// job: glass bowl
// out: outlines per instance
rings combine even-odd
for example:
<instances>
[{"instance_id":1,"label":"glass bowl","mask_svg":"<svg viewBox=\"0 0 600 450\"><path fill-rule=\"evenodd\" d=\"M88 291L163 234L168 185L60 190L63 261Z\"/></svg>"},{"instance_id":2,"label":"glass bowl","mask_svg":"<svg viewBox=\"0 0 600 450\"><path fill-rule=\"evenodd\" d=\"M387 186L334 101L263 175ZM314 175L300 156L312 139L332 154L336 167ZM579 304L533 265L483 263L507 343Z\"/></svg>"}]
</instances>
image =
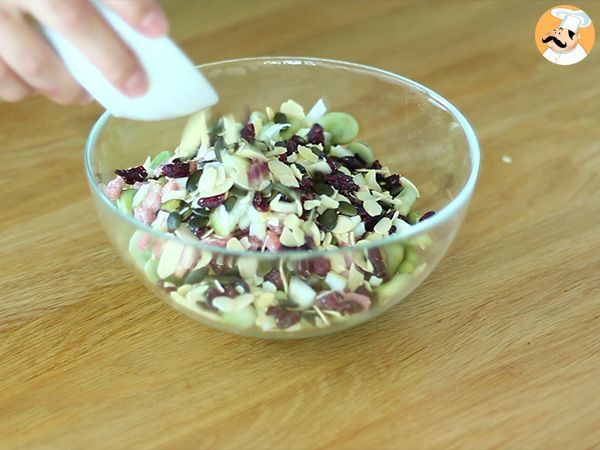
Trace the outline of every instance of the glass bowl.
<instances>
[{"instance_id":1,"label":"glass bowl","mask_svg":"<svg viewBox=\"0 0 600 450\"><path fill-rule=\"evenodd\" d=\"M359 140L368 143L384 166L411 179L419 189L421 195L414 207L422 213L433 209L435 215L379 241L327 251L308 251L250 252L211 246L155 230L121 211L106 195L104 188L114 176L114 170L139 165L146 157L177 146L186 118L155 122L135 122L103 114L93 127L86 144L84 159L89 183L100 220L114 247L131 269L157 297L192 318L206 325L241 334L264 338L296 338L326 334L362 323L386 311L408 295L427 277L447 251L464 217L476 183L480 161L479 145L475 133L466 118L448 101L428 88L406 78L380 69L342 61L294 57L263 57L215 62L198 67L219 92L220 102L212 109L215 114L233 113L239 121L251 110L264 110L268 106L275 108L290 98L307 108L323 97L329 111L343 111L354 115L360 125ZM263 275L279 273L281 289L276 292L258 287ZM237 299L233 301L221 298L220 309L206 303L207 296L215 297L215 287L219 295ZM326 283L322 275L324 265L338 274L336 284ZM159 270L163 259L177 262L177 270ZM314 300L300 306L296 298L301 290Z\"/></svg>"}]
</instances>

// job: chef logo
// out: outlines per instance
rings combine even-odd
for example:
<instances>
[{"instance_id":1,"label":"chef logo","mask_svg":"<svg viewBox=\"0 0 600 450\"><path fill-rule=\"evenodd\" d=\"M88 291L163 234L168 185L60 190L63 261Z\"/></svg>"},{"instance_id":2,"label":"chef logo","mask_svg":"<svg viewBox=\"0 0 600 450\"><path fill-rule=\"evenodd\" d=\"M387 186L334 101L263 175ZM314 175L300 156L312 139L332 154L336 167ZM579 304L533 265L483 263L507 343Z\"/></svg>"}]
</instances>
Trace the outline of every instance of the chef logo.
<instances>
[{"instance_id":1,"label":"chef logo","mask_svg":"<svg viewBox=\"0 0 600 450\"><path fill-rule=\"evenodd\" d=\"M595 41L595 32L593 24L589 16L582 10L577 7L569 5L560 5L546 11L538 21L535 32L535 39L538 49L547 60L557 65L570 65L580 62L590 53Z\"/></svg>"}]
</instances>

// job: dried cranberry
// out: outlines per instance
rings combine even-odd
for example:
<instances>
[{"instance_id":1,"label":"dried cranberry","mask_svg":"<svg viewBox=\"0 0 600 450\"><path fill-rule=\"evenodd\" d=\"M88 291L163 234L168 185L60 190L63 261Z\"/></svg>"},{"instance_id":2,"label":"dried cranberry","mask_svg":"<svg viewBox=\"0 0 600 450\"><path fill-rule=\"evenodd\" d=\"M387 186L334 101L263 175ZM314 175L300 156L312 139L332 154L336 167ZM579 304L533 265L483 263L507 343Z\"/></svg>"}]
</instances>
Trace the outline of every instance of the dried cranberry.
<instances>
[{"instance_id":1,"label":"dried cranberry","mask_svg":"<svg viewBox=\"0 0 600 450\"><path fill-rule=\"evenodd\" d=\"M146 180L148 175L146 170L142 165L137 167L133 167L128 169L123 169L115 170L115 174L123 178L126 184L132 185L138 182L142 182Z\"/></svg>"},{"instance_id":2,"label":"dried cranberry","mask_svg":"<svg viewBox=\"0 0 600 450\"><path fill-rule=\"evenodd\" d=\"M297 151L297 147L300 145L305 145L306 141L300 136L296 135L293 135L287 142L286 146L287 150L287 154L290 155L295 152Z\"/></svg>"},{"instance_id":3,"label":"dried cranberry","mask_svg":"<svg viewBox=\"0 0 600 450\"><path fill-rule=\"evenodd\" d=\"M267 310L267 315L275 318L276 320L277 327L281 329L285 329L297 323L301 320L303 313L302 311L293 311L285 308L281 306L270 306Z\"/></svg>"},{"instance_id":4,"label":"dried cranberry","mask_svg":"<svg viewBox=\"0 0 600 450\"><path fill-rule=\"evenodd\" d=\"M322 277L325 277L330 270L331 267L329 259L328 259L324 257L318 257L313 259L313 269L314 273Z\"/></svg>"},{"instance_id":5,"label":"dried cranberry","mask_svg":"<svg viewBox=\"0 0 600 450\"><path fill-rule=\"evenodd\" d=\"M366 219L364 223L365 229L368 233L373 231L376 224L385 216L381 215L378 215L380 216L373 217L367 216L368 218Z\"/></svg>"},{"instance_id":6,"label":"dried cranberry","mask_svg":"<svg viewBox=\"0 0 600 450\"><path fill-rule=\"evenodd\" d=\"M221 291L215 287L211 287L206 291L205 296L205 301L204 305L210 310L216 311L217 309L212 303L214 299L215 298L222 295Z\"/></svg>"},{"instance_id":7,"label":"dried cranberry","mask_svg":"<svg viewBox=\"0 0 600 450\"><path fill-rule=\"evenodd\" d=\"M391 191L395 188L401 186L400 177L397 173L386 178L384 178L384 184L385 188L389 191Z\"/></svg>"},{"instance_id":8,"label":"dried cranberry","mask_svg":"<svg viewBox=\"0 0 600 450\"><path fill-rule=\"evenodd\" d=\"M353 180L351 176L338 172L336 172L325 176L325 181L335 188L339 191L346 192L350 192L357 191L359 188Z\"/></svg>"},{"instance_id":9,"label":"dried cranberry","mask_svg":"<svg viewBox=\"0 0 600 450\"><path fill-rule=\"evenodd\" d=\"M374 249L369 249L368 253L369 259L373 266L373 274L380 278L384 278L386 274L386 267L380 250L376 248L372 248Z\"/></svg>"},{"instance_id":10,"label":"dried cranberry","mask_svg":"<svg viewBox=\"0 0 600 450\"><path fill-rule=\"evenodd\" d=\"M269 172L268 165L263 161L254 160L248 170L248 178L250 183L255 184L259 184L262 180L268 176Z\"/></svg>"},{"instance_id":11,"label":"dried cranberry","mask_svg":"<svg viewBox=\"0 0 600 450\"><path fill-rule=\"evenodd\" d=\"M288 155L287 153L283 153L278 156L278 160L285 163L287 160Z\"/></svg>"},{"instance_id":12,"label":"dried cranberry","mask_svg":"<svg viewBox=\"0 0 600 450\"><path fill-rule=\"evenodd\" d=\"M338 161L343 165L348 168L348 169L353 170L363 169L367 167L366 163L359 158L354 156L347 156L339 158L338 157Z\"/></svg>"},{"instance_id":13,"label":"dried cranberry","mask_svg":"<svg viewBox=\"0 0 600 450\"><path fill-rule=\"evenodd\" d=\"M249 123L245 126L244 126L240 132L241 137L250 143L254 142L255 138L255 128L253 123Z\"/></svg>"},{"instance_id":14,"label":"dried cranberry","mask_svg":"<svg viewBox=\"0 0 600 450\"><path fill-rule=\"evenodd\" d=\"M229 285L229 286L224 287L224 291L223 295L232 298L234 298L238 296L238 293L233 285Z\"/></svg>"},{"instance_id":15,"label":"dried cranberry","mask_svg":"<svg viewBox=\"0 0 600 450\"><path fill-rule=\"evenodd\" d=\"M163 165L161 169L163 175L170 178L180 178L187 177L190 173L190 164L186 162L185 163L179 162L175 162Z\"/></svg>"},{"instance_id":16,"label":"dried cranberry","mask_svg":"<svg viewBox=\"0 0 600 450\"><path fill-rule=\"evenodd\" d=\"M339 164L330 157L326 157L325 159L329 166L332 171L332 172L336 172L339 167Z\"/></svg>"},{"instance_id":17,"label":"dried cranberry","mask_svg":"<svg viewBox=\"0 0 600 450\"><path fill-rule=\"evenodd\" d=\"M225 199L225 194L220 194L211 197L201 198L197 200L197 207L199 208L212 209L216 208L224 203Z\"/></svg>"},{"instance_id":18,"label":"dried cranberry","mask_svg":"<svg viewBox=\"0 0 600 450\"><path fill-rule=\"evenodd\" d=\"M264 278L268 281L275 285L278 289L282 289L283 287L283 282L280 271L277 269L273 269L268 273L266 274Z\"/></svg>"},{"instance_id":19,"label":"dried cranberry","mask_svg":"<svg viewBox=\"0 0 600 450\"><path fill-rule=\"evenodd\" d=\"M420 217L419 222L421 222L435 215L435 212L433 211L429 211L425 213Z\"/></svg>"},{"instance_id":20,"label":"dried cranberry","mask_svg":"<svg viewBox=\"0 0 600 450\"><path fill-rule=\"evenodd\" d=\"M255 192L253 199L253 205L256 210L263 212L265 212L269 210L269 205L267 201L260 193L261 192Z\"/></svg>"},{"instance_id":21,"label":"dried cranberry","mask_svg":"<svg viewBox=\"0 0 600 450\"><path fill-rule=\"evenodd\" d=\"M209 264L212 270L217 274L221 274L228 271L230 268L228 264L227 264L225 260L219 257L215 257Z\"/></svg>"},{"instance_id":22,"label":"dried cranberry","mask_svg":"<svg viewBox=\"0 0 600 450\"><path fill-rule=\"evenodd\" d=\"M302 202L309 200L315 199L317 195L313 192L309 191L306 191L301 194L300 198Z\"/></svg>"},{"instance_id":23,"label":"dried cranberry","mask_svg":"<svg viewBox=\"0 0 600 450\"><path fill-rule=\"evenodd\" d=\"M336 291L332 291L318 298L316 302L318 306L324 309L329 310L337 310L342 302L342 295Z\"/></svg>"},{"instance_id":24,"label":"dried cranberry","mask_svg":"<svg viewBox=\"0 0 600 450\"><path fill-rule=\"evenodd\" d=\"M371 293L363 284L356 289L355 293L358 294L368 297L370 300L371 296Z\"/></svg>"},{"instance_id":25,"label":"dried cranberry","mask_svg":"<svg viewBox=\"0 0 600 450\"><path fill-rule=\"evenodd\" d=\"M309 277L311 274L311 267L310 260L301 260L298 262L297 273L300 275L304 277Z\"/></svg>"},{"instance_id":26,"label":"dried cranberry","mask_svg":"<svg viewBox=\"0 0 600 450\"><path fill-rule=\"evenodd\" d=\"M338 307L337 311L343 314L354 314L358 312L362 311L363 307L362 305L356 302L352 301L344 301L346 302L342 302L340 306Z\"/></svg>"},{"instance_id":27,"label":"dried cranberry","mask_svg":"<svg viewBox=\"0 0 600 450\"><path fill-rule=\"evenodd\" d=\"M376 160L372 163L371 168L372 169L378 170L382 169L382 166L378 159Z\"/></svg>"},{"instance_id":28,"label":"dried cranberry","mask_svg":"<svg viewBox=\"0 0 600 450\"><path fill-rule=\"evenodd\" d=\"M314 182L309 178L305 176L300 180L299 185L300 189L305 190L313 189L311 188L314 186Z\"/></svg>"},{"instance_id":29,"label":"dried cranberry","mask_svg":"<svg viewBox=\"0 0 600 450\"><path fill-rule=\"evenodd\" d=\"M314 144L316 145L320 144L324 144L324 131L322 127L318 124L314 124L309 131L306 138L307 138L308 143Z\"/></svg>"}]
</instances>

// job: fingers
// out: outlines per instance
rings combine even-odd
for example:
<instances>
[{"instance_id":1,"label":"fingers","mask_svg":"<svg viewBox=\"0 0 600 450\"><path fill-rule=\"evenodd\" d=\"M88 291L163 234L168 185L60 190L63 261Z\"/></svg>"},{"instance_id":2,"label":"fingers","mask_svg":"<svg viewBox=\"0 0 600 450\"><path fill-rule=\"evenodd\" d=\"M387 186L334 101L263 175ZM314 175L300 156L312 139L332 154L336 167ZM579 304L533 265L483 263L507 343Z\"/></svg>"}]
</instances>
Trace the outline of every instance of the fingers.
<instances>
[{"instance_id":1,"label":"fingers","mask_svg":"<svg viewBox=\"0 0 600 450\"><path fill-rule=\"evenodd\" d=\"M104 75L110 82L127 95L134 97L142 95L146 92L148 84L146 75L134 54L120 39L114 31L101 16L99 12L88 1L74 0L36 0L28 3L28 8L35 18L57 32L79 49ZM127 1L123 3L138 3Z\"/></svg>"},{"instance_id":2,"label":"fingers","mask_svg":"<svg viewBox=\"0 0 600 450\"><path fill-rule=\"evenodd\" d=\"M11 73L6 77L12 80L15 76L21 79L23 84L28 85L32 88L43 93L55 101L62 104L79 103L84 93L82 89L66 70L62 63L39 32L28 23L22 15L3 13L0 17L0 57L10 68ZM21 95L22 87L15 96ZM6 81L14 86L15 81Z\"/></svg>"},{"instance_id":3,"label":"fingers","mask_svg":"<svg viewBox=\"0 0 600 450\"><path fill-rule=\"evenodd\" d=\"M141 33L151 37L159 37L168 33L168 21L163 11L158 3L154 0L138 0L134 1L112 0L103 0L103 3L120 16L135 29Z\"/></svg>"},{"instance_id":4,"label":"fingers","mask_svg":"<svg viewBox=\"0 0 600 450\"><path fill-rule=\"evenodd\" d=\"M0 99L10 102L15 102L20 101L33 94L34 90L16 76L5 62L0 59Z\"/></svg>"}]
</instances>

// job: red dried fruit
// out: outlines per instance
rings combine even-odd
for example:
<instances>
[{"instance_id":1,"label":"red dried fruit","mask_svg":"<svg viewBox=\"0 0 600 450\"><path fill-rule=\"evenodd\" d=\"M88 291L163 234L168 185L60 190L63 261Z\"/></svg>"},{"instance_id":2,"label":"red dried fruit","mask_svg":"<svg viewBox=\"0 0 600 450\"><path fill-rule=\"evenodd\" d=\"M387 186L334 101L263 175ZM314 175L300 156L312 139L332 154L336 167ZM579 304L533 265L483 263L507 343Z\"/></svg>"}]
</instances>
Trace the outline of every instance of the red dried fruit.
<instances>
[{"instance_id":1,"label":"red dried fruit","mask_svg":"<svg viewBox=\"0 0 600 450\"><path fill-rule=\"evenodd\" d=\"M217 311L217 309L212 303L214 299L215 298L222 295L222 293L219 289L215 287L211 287L206 291L205 296L205 301L203 304L206 308L213 311ZM203 303L199 302L197 303L201 304Z\"/></svg>"},{"instance_id":2,"label":"red dried fruit","mask_svg":"<svg viewBox=\"0 0 600 450\"><path fill-rule=\"evenodd\" d=\"M363 306L360 304L356 302L352 301L343 301L337 310L339 312L342 314L354 314L363 310Z\"/></svg>"},{"instance_id":3,"label":"red dried fruit","mask_svg":"<svg viewBox=\"0 0 600 450\"><path fill-rule=\"evenodd\" d=\"M356 289L355 293L358 294L368 297L370 300L371 296L371 293L363 284Z\"/></svg>"},{"instance_id":4,"label":"red dried fruit","mask_svg":"<svg viewBox=\"0 0 600 450\"><path fill-rule=\"evenodd\" d=\"M244 126L240 132L241 137L250 143L254 142L255 138L255 128L253 123L248 123L248 124Z\"/></svg>"},{"instance_id":5,"label":"red dried fruit","mask_svg":"<svg viewBox=\"0 0 600 450\"><path fill-rule=\"evenodd\" d=\"M293 153L297 151L297 147L300 145L304 145L307 143L306 142L301 136L295 135L288 140L286 145L287 151L287 155L291 155Z\"/></svg>"},{"instance_id":6,"label":"red dried fruit","mask_svg":"<svg viewBox=\"0 0 600 450\"><path fill-rule=\"evenodd\" d=\"M148 175L146 169L142 166L133 167L128 169L123 169L115 170L115 174L123 178L127 184L132 185L138 182L142 182L146 180Z\"/></svg>"},{"instance_id":7,"label":"red dried fruit","mask_svg":"<svg viewBox=\"0 0 600 450\"><path fill-rule=\"evenodd\" d=\"M357 191L359 188L353 180L351 176L338 172L336 172L325 176L325 181L335 188L339 191L346 192L350 192Z\"/></svg>"},{"instance_id":8,"label":"red dried fruit","mask_svg":"<svg viewBox=\"0 0 600 450\"><path fill-rule=\"evenodd\" d=\"M353 171L360 169L363 169L367 167L366 163L359 158L354 156L344 156L346 157L337 158L336 160L338 161L344 166Z\"/></svg>"},{"instance_id":9,"label":"red dried fruit","mask_svg":"<svg viewBox=\"0 0 600 450\"><path fill-rule=\"evenodd\" d=\"M224 291L223 295L228 297L233 298L237 297L239 295L234 286L233 285L229 285L229 286L224 287Z\"/></svg>"},{"instance_id":10,"label":"red dried fruit","mask_svg":"<svg viewBox=\"0 0 600 450\"><path fill-rule=\"evenodd\" d=\"M335 173L339 167L339 164L330 157L326 157L325 159L333 173Z\"/></svg>"},{"instance_id":11,"label":"red dried fruit","mask_svg":"<svg viewBox=\"0 0 600 450\"><path fill-rule=\"evenodd\" d=\"M323 309L328 310L337 310L342 302L343 297L339 292L335 291L330 292L317 298L316 301L317 306Z\"/></svg>"},{"instance_id":12,"label":"red dried fruit","mask_svg":"<svg viewBox=\"0 0 600 450\"><path fill-rule=\"evenodd\" d=\"M220 194L215 196L197 199L197 207L199 208L212 209L216 208L224 203L225 199L225 194Z\"/></svg>"},{"instance_id":13,"label":"red dried fruit","mask_svg":"<svg viewBox=\"0 0 600 450\"><path fill-rule=\"evenodd\" d=\"M255 192L253 199L253 205L256 210L263 212L265 212L269 210L269 205L267 201L260 193L261 192Z\"/></svg>"},{"instance_id":14,"label":"red dried fruit","mask_svg":"<svg viewBox=\"0 0 600 450\"><path fill-rule=\"evenodd\" d=\"M310 260L306 259L305 260L301 260L298 262L297 271L298 274L304 277L309 277L311 274L311 267Z\"/></svg>"},{"instance_id":15,"label":"red dried fruit","mask_svg":"<svg viewBox=\"0 0 600 450\"><path fill-rule=\"evenodd\" d=\"M171 178L181 178L189 176L190 172L190 164L186 162L185 163L181 162L174 162L172 163L166 164L161 167L161 171L164 176Z\"/></svg>"},{"instance_id":16,"label":"red dried fruit","mask_svg":"<svg viewBox=\"0 0 600 450\"><path fill-rule=\"evenodd\" d=\"M420 217L419 222L421 222L435 215L435 212L433 211L429 211L425 213Z\"/></svg>"},{"instance_id":17,"label":"red dried fruit","mask_svg":"<svg viewBox=\"0 0 600 450\"><path fill-rule=\"evenodd\" d=\"M324 257L317 257L313 259L313 269L314 273L321 277L325 277L329 271L330 271L331 267L329 259L328 259Z\"/></svg>"},{"instance_id":18,"label":"red dried fruit","mask_svg":"<svg viewBox=\"0 0 600 450\"><path fill-rule=\"evenodd\" d=\"M307 142L313 144L317 145L320 144L324 144L324 131L322 127L318 124L314 124L309 131L306 138Z\"/></svg>"},{"instance_id":19,"label":"red dried fruit","mask_svg":"<svg viewBox=\"0 0 600 450\"><path fill-rule=\"evenodd\" d=\"M301 320L303 313L302 311L293 311L285 308L281 306L270 306L267 310L267 315L275 318L276 320L277 327L281 329L285 329L297 323Z\"/></svg>"},{"instance_id":20,"label":"red dried fruit","mask_svg":"<svg viewBox=\"0 0 600 450\"><path fill-rule=\"evenodd\" d=\"M266 274L264 278L268 281L275 285L278 289L283 289L283 282L280 271L277 269L273 269L268 273Z\"/></svg>"},{"instance_id":21,"label":"red dried fruit","mask_svg":"<svg viewBox=\"0 0 600 450\"><path fill-rule=\"evenodd\" d=\"M383 258L382 254L379 249L373 248L368 250L368 256L373 266L373 273L376 277L381 278L385 278L386 274L386 267Z\"/></svg>"},{"instance_id":22,"label":"red dried fruit","mask_svg":"<svg viewBox=\"0 0 600 450\"><path fill-rule=\"evenodd\" d=\"M382 169L382 166L379 160L375 160L371 166L371 169L379 170Z\"/></svg>"},{"instance_id":23,"label":"red dried fruit","mask_svg":"<svg viewBox=\"0 0 600 450\"><path fill-rule=\"evenodd\" d=\"M308 190L313 188L314 184L314 182L309 178L305 176L300 180L299 185L300 189L304 190Z\"/></svg>"},{"instance_id":24,"label":"red dried fruit","mask_svg":"<svg viewBox=\"0 0 600 450\"><path fill-rule=\"evenodd\" d=\"M401 186L400 176L397 174L393 174L388 177L384 178L384 185L387 190L390 191L397 187Z\"/></svg>"}]
</instances>

